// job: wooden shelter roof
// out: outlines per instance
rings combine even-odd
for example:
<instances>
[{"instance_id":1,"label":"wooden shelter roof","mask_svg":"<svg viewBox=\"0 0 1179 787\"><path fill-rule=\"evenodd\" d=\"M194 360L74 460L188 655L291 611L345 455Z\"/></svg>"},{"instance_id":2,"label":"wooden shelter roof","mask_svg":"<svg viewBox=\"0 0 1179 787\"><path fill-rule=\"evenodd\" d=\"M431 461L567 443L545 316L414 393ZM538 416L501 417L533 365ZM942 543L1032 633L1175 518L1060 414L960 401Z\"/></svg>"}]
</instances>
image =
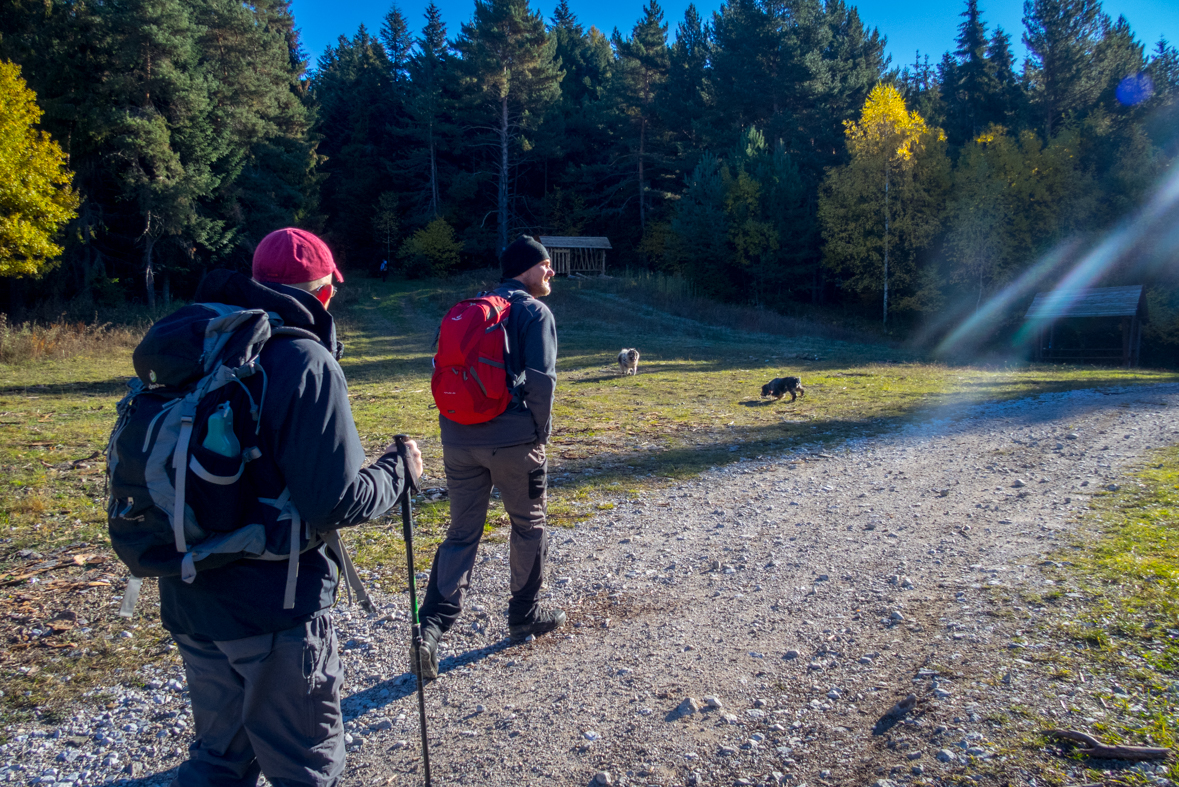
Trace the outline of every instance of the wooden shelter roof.
<instances>
[{"instance_id":1,"label":"wooden shelter roof","mask_svg":"<svg viewBox=\"0 0 1179 787\"><path fill-rule=\"evenodd\" d=\"M540 236L539 241L547 248L559 248L612 249L609 239L605 237L549 236Z\"/></svg>"},{"instance_id":2,"label":"wooden shelter roof","mask_svg":"<svg viewBox=\"0 0 1179 787\"><path fill-rule=\"evenodd\" d=\"M1026 314L1025 319L1047 319L1071 317L1121 317L1146 316L1142 285L1131 286L1065 290L1038 293Z\"/></svg>"}]
</instances>

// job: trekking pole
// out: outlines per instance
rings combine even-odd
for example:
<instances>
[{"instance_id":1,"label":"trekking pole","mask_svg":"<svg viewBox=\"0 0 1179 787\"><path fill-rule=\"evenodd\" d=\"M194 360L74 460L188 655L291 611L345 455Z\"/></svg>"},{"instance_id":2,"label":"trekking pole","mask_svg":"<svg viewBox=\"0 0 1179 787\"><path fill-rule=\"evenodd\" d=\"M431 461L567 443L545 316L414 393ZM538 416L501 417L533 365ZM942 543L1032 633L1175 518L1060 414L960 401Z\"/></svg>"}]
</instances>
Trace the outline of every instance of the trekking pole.
<instances>
[{"instance_id":1,"label":"trekking pole","mask_svg":"<svg viewBox=\"0 0 1179 787\"><path fill-rule=\"evenodd\" d=\"M418 660L417 681L420 726L425 783L426 787L431 787L431 775L428 742L422 662L423 641L418 613L418 607L416 591L416 576L413 552L413 535L411 495L418 491L418 481L412 473L405 444L409 436L402 434L394 435L398 453L402 458L406 476L406 488L401 499L401 504L403 527L403 537L406 548L411 608L411 634Z\"/></svg>"}]
</instances>

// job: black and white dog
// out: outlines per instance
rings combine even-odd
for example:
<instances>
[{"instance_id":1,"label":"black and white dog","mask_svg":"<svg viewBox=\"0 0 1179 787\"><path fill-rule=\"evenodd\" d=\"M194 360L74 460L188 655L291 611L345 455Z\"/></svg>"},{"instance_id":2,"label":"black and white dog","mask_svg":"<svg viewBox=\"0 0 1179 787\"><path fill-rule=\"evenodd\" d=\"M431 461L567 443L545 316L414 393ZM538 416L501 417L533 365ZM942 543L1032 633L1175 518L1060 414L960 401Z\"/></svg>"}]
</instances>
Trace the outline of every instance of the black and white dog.
<instances>
[{"instance_id":1,"label":"black and white dog","mask_svg":"<svg viewBox=\"0 0 1179 787\"><path fill-rule=\"evenodd\" d=\"M638 362L640 355L638 349L623 349L618 356L618 361L620 372L624 375L628 374L637 375Z\"/></svg>"},{"instance_id":2,"label":"black and white dog","mask_svg":"<svg viewBox=\"0 0 1179 787\"><path fill-rule=\"evenodd\" d=\"M761 397L773 396L776 400L780 400L788 392L791 396L791 402L795 401L798 396L805 396L805 390L799 377L793 376L777 378L762 386Z\"/></svg>"}]
</instances>

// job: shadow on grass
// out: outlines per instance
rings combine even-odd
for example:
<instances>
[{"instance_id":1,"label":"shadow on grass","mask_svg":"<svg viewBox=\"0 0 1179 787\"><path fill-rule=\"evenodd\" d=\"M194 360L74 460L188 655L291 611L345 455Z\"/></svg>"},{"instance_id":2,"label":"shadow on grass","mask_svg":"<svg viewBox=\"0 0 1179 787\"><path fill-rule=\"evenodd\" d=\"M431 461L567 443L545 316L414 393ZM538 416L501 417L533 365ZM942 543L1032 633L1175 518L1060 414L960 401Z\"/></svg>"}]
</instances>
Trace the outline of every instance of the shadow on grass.
<instances>
[{"instance_id":1,"label":"shadow on grass","mask_svg":"<svg viewBox=\"0 0 1179 787\"><path fill-rule=\"evenodd\" d=\"M432 355L413 355L411 356L385 360L357 361L349 362L346 355L341 364L349 384L367 384L387 382L393 382L398 378L405 376L429 375L432 370Z\"/></svg>"},{"instance_id":2,"label":"shadow on grass","mask_svg":"<svg viewBox=\"0 0 1179 787\"><path fill-rule=\"evenodd\" d=\"M127 392L127 388L130 377L123 376L103 381L92 381L29 385L25 386L17 385L0 387L0 396L9 395L52 396L84 395L95 396L121 396Z\"/></svg>"},{"instance_id":3,"label":"shadow on grass","mask_svg":"<svg viewBox=\"0 0 1179 787\"><path fill-rule=\"evenodd\" d=\"M1129 385L1141 385L1142 380L1134 378L1105 377L1107 378L1086 378L1083 387L1090 390L1095 395L1108 395L1121 392L1113 392L1101 389L1108 388L1119 388ZM1075 390L1079 387L1075 382L1067 380L1046 380L1026 379L1020 383L1026 387L1025 394L1034 394ZM963 389L978 392L998 389L1011 388L1008 380L983 380L981 381L965 381L960 384ZM1169 374L1150 381L1150 383L1160 383L1179 382L1179 374Z\"/></svg>"},{"instance_id":4,"label":"shadow on grass","mask_svg":"<svg viewBox=\"0 0 1179 787\"><path fill-rule=\"evenodd\" d=\"M738 402L739 405L750 408L756 408L772 406L779 403L777 401L752 399Z\"/></svg>"},{"instance_id":5,"label":"shadow on grass","mask_svg":"<svg viewBox=\"0 0 1179 787\"><path fill-rule=\"evenodd\" d=\"M671 360L663 361L652 360L640 367L639 376L663 374L732 371L760 375L771 375L766 382L778 373L774 370L787 369L786 365L773 365L761 360L736 360L719 348L715 351L716 357L709 357L714 354L687 350L667 354ZM583 350L566 359L561 359L558 366L561 371L573 372L595 363L590 359L595 353ZM604 373L597 377L578 379L573 382L596 382L624 376L616 373ZM818 371L821 367L815 362L805 362L804 371ZM846 364L833 364L828 367L832 369L846 368ZM567 363L577 364L571 367L562 368ZM698 356L698 360L690 360L694 356ZM607 365L604 359L602 365Z\"/></svg>"}]
</instances>

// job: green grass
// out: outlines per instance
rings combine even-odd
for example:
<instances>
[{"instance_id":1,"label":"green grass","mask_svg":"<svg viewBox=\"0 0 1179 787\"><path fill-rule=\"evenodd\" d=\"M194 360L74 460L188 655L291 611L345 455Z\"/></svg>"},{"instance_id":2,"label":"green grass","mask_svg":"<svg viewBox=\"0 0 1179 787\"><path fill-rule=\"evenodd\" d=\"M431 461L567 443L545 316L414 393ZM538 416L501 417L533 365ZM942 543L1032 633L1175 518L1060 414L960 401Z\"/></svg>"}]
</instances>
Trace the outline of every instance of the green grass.
<instances>
[{"instance_id":1,"label":"green grass","mask_svg":"<svg viewBox=\"0 0 1179 787\"><path fill-rule=\"evenodd\" d=\"M896 347L848 341L848 330L687 299L649 279L557 280L548 302L556 316L560 338L559 381L550 454L550 519L558 527L609 509L614 501L736 459L783 457L800 445L879 433L960 404L1085 387L1175 381L1175 372L1049 366L969 367L927 363ZM81 461L104 449L126 379L132 374L130 343L90 343L74 356L0 366L0 583L47 559L53 550L100 552L105 541L105 497L102 461ZM333 305L347 350L343 361L356 423L367 451L374 456L400 431L416 436L423 446L429 487L443 483L437 416L429 391L433 337L443 313L453 302L493 283L472 274L449 281L349 282ZM94 608L88 636L73 630L42 640L18 631L7 642L23 646L0 657L0 703L10 710L58 704L112 673L167 654L167 641L154 614L139 615L131 628L108 612L124 573L113 559L102 565L49 571L37 583L0 584L0 617L14 631L41 623L64 607L85 603ZM345 533L362 566L387 588L404 586L403 552L396 518L385 518ZM448 524L447 504L422 501L416 506L424 555ZM802 376L808 395L795 403L759 399L760 385L783 373ZM643 352L638 376L619 377L615 360L620 348L634 346ZM495 504L486 529L490 538L502 538L506 518ZM64 590L54 579L113 583ZM153 595L148 588L140 609L152 610ZM1134 565L1146 572L1160 564L1140 561ZM685 318L684 314L704 314L711 322ZM76 648L47 648L47 640Z\"/></svg>"},{"instance_id":2,"label":"green grass","mask_svg":"<svg viewBox=\"0 0 1179 787\"><path fill-rule=\"evenodd\" d=\"M1068 553L1071 568L1086 597L1085 608L1076 620L1058 627L1062 634L1087 647L1073 655L1074 666L1099 674L1128 690L1130 697L1103 693L1102 700L1118 714L1098 730L1112 742L1146 742L1179 750L1179 550L1179 448L1172 447L1152 453L1144 467L1114 492L1100 494L1093 503L1093 534ZM1172 777L1179 777L1179 767L1172 767Z\"/></svg>"}]
</instances>

